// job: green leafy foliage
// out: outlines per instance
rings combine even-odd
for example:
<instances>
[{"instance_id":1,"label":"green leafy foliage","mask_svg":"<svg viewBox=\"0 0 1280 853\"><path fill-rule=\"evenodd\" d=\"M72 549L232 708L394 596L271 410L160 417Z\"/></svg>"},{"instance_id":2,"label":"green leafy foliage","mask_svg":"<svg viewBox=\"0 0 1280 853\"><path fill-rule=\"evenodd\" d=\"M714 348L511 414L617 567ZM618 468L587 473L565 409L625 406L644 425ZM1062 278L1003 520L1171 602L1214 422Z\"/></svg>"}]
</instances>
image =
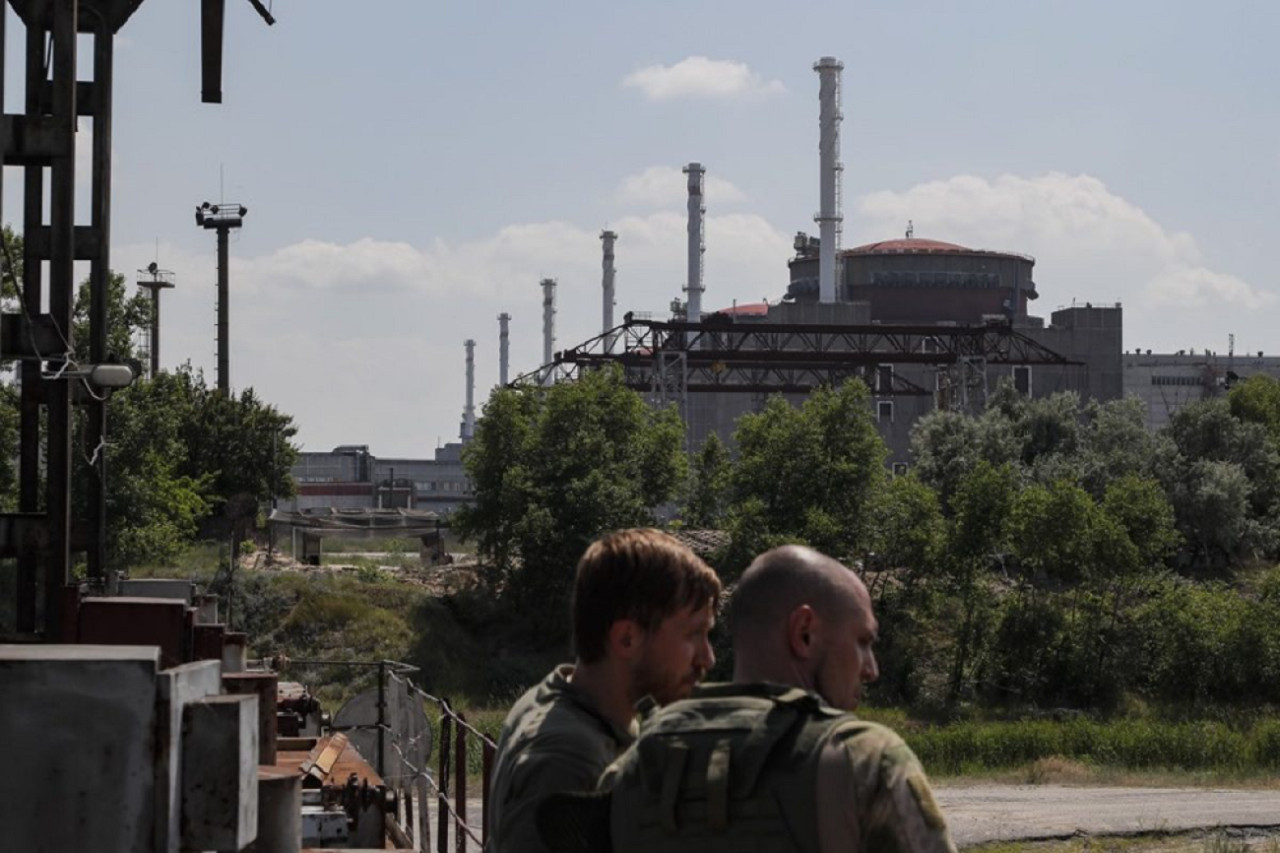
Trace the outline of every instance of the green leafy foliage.
<instances>
[{"instance_id":1,"label":"green leafy foliage","mask_svg":"<svg viewBox=\"0 0 1280 853\"><path fill-rule=\"evenodd\" d=\"M848 562L861 558L873 540L868 529L870 503L887 478L884 462L888 452L873 422L866 387L860 382L849 382L838 389L820 388L796 408L779 396L770 398L761 412L742 416L735 435L739 455L730 477L731 526L735 556L729 560L735 568L742 568L751 555L784 541L803 542Z\"/></svg>"},{"instance_id":2,"label":"green leafy foliage","mask_svg":"<svg viewBox=\"0 0 1280 853\"><path fill-rule=\"evenodd\" d=\"M73 513L82 518L88 514L88 484L105 472L108 566L119 569L172 560L215 517L226 516L228 507L236 508L242 518L255 516L258 505L273 495L292 495L293 485L289 472L297 453L289 440L297 433L291 418L259 398L251 387L232 398L208 388L201 374L187 366L149 378L138 378L130 387L116 391L106 401L106 443L95 447L89 442L85 410L75 410L72 492ZM135 335L152 318L149 298L129 292L124 276L110 272L106 297L107 359L122 361L136 360ZM19 405L16 385L3 381L0 385L0 510L16 508ZM22 243L7 226L4 230L4 275L0 301L9 310L17 310ZM75 360L83 365L89 361L91 290L87 280L78 290L74 310Z\"/></svg>"},{"instance_id":3,"label":"green leafy foliage","mask_svg":"<svg viewBox=\"0 0 1280 853\"><path fill-rule=\"evenodd\" d=\"M730 484L731 458L725 445L715 433L711 433L693 459L688 499L684 512L684 522L690 528L714 528L720 526L726 517Z\"/></svg>"},{"instance_id":4,"label":"green leafy foliage","mask_svg":"<svg viewBox=\"0 0 1280 853\"><path fill-rule=\"evenodd\" d=\"M463 458L473 486L475 503L454 515L455 530L472 539L489 566L489 584L513 610L536 643L559 646L567 636L566 615L574 565L589 542L605 531L654 523L654 508L674 498L687 479L688 463L682 448L684 427L674 409L655 409L626 387L618 370L591 371L574 383L562 383L543 389L498 389L492 395Z\"/></svg>"}]
</instances>

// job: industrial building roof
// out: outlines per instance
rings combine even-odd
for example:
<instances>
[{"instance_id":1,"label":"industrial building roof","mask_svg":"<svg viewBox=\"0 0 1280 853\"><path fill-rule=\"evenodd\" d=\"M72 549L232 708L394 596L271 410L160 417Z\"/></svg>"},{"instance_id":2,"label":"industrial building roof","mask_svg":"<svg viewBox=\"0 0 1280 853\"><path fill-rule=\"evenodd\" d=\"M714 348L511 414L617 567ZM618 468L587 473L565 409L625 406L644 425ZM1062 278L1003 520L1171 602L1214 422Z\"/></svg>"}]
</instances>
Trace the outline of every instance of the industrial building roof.
<instances>
[{"instance_id":1,"label":"industrial building roof","mask_svg":"<svg viewBox=\"0 0 1280 853\"><path fill-rule=\"evenodd\" d=\"M969 254L1018 258L1034 262L1033 258L1023 254L982 249L974 249L947 242L922 238L900 238L866 244L844 251L844 255L883 254Z\"/></svg>"},{"instance_id":2,"label":"industrial building roof","mask_svg":"<svg viewBox=\"0 0 1280 853\"><path fill-rule=\"evenodd\" d=\"M715 313L725 315L739 317L758 317L767 316L769 308L768 303L762 302L760 303L753 303L741 304L717 310Z\"/></svg>"},{"instance_id":3,"label":"industrial building roof","mask_svg":"<svg viewBox=\"0 0 1280 853\"><path fill-rule=\"evenodd\" d=\"M906 238L881 241L867 244L850 249L848 253L862 254L932 252L940 251L947 252L954 251L967 252L972 250L956 244L935 240L919 238Z\"/></svg>"}]
</instances>

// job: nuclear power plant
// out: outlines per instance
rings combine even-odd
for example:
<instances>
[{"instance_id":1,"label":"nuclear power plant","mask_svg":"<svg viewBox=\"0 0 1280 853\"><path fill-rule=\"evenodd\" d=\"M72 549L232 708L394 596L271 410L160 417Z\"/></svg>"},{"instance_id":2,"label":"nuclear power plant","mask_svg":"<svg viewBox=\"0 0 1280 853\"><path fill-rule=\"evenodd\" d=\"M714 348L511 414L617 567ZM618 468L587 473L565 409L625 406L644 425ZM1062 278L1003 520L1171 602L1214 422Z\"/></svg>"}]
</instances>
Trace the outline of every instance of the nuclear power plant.
<instances>
[{"instance_id":1,"label":"nuclear power plant","mask_svg":"<svg viewBox=\"0 0 1280 853\"><path fill-rule=\"evenodd\" d=\"M897 472L910 467L909 434L917 419L937 409L981 412L999 381L1008 380L1018 392L1035 398L1072 390L1083 399L1114 400L1133 393L1146 404L1149 428L1160 428L1182 404L1223 392L1235 380L1260 371L1280 377L1280 358L1234 354L1125 352L1121 304L1072 304L1040 317L1032 308L1040 297L1035 259L1012 248L973 248L918 236L909 221L903 236L842 249L841 61L824 56L813 67L819 78L818 192L817 237L798 231L775 300L713 308L717 296L704 271L707 167L698 161L686 164L687 233L684 299L673 298L671 317L661 320L626 311L615 326L616 288L615 253L626 233L602 230L602 327L600 335L559 350L556 337L556 278L542 279L542 364L511 379L511 385L543 387L610 364L621 366L627 384L656 405L676 405L686 422L688 452L696 452L713 432L730 445L737 420L777 394L798 405L817 387L859 379L870 389L872 412ZM466 401L460 440L439 449L434 460L372 460L363 446L364 465L354 465L350 446L327 453L304 453L294 472L300 486L295 508L382 506L379 496L405 477L407 508L433 508L447 512L470 496L460 450L474 430L474 349L468 341ZM509 313L501 314L499 344L500 382L509 379ZM365 482L347 480L359 471Z\"/></svg>"}]
</instances>

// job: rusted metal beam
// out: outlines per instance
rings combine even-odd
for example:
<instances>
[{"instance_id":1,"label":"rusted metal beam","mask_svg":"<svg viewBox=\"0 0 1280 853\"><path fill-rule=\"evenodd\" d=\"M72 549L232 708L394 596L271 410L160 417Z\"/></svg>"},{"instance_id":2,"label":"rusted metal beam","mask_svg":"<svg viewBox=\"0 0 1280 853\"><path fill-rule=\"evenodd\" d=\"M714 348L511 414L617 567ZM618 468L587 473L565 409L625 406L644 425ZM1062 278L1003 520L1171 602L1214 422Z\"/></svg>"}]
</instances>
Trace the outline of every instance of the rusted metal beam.
<instances>
[{"instance_id":1,"label":"rusted metal beam","mask_svg":"<svg viewBox=\"0 0 1280 853\"><path fill-rule=\"evenodd\" d=\"M61 628L62 588L70 579L71 470L71 408L69 383L53 382L46 389L45 403L48 428L46 455L46 502L49 521L49 543L45 574L45 635L50 638L58 637ZM52 166L50 209L51 247L49 294L49 313L67 341L72 343L75 283L74 272L75 158L69 154L57 157ZM66 136L64 151L74 152L79 0L53 3L53 110Z\"/></svg>"},{"instance_id":2,"label":"rusted metal beam","mask_svg":"<svg viewBox=\"0 0 1280 853\"><path fill-rule=\"evenodd\" d=\"M27 359L40 360L61 356L64 351L64 347L55 325L48 314L40 314L32 320L21 313L5 313L0 316L0 359Z\"/></svg>"},{"instance_id":3,"label":"rusted metal beam","mask_svg":"<svg viewBox=\"0 0 1280 853\"><path fill-rule=\"evenodd\" d=\"M24 166L36 165L49 166L55 158L66 156L69 150L64 122L52 116L40 115L7 114L2 117L6 142L3 152L5 165Z\"/></svg>"},{"instance_id":4,"label":"rusted metal beam","mask_svg":"<svg viewBox=\"0 0 1280 853\"><path fill-rule=\"evenodd\" d=\"M92 226L75 226L74 246L75 260L93 260L101 256L105 245L100 228ZM49 260L52 256L52 245L51 230L49 226L37 225L24 230L24 241L30 244L30 250L39 258Z\"/></svg>"},{"instance_id":5,"label":"rusted metal beam","mask_svg":"<svg viewBox=\"0 0 1280 853\"><path fill-rule=\"evenodd\" d=\"M97 250L90 261L90 360L94 365L107 361L109 283L110 207L112 180L111 166L114 36L103 19L93 37L93 86L91 91L96 107L93 123L90 215L92 234L98 238ZM87 575L92 578L105 578L106 572L107 515L106 490L110 452L106 444L107 434L108 397L92 395L85 402L87 419L85 453L92 462L88 482L88 516L86 520L90 539L86 557Z\"/></svg>"},{"instance_id":6,"label":"rusted metal beam","mask_svg":"<svg viewBox=\"0 0 1280 853\"><path fill-rule=\"evenodd\" d=\"M223 36L225 16L225 0L201 0L201 73L202 87L201 98L204 103L222 103Z\"/></svg>"}]
</instances>

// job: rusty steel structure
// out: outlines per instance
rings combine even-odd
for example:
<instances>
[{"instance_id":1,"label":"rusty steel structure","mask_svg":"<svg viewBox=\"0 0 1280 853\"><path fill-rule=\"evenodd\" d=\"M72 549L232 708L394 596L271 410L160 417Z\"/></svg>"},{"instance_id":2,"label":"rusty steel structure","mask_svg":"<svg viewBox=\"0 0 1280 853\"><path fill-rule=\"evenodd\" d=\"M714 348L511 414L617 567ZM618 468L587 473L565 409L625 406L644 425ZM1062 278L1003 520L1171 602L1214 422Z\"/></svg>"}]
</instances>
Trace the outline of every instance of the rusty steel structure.
<instances>
[{"instance_id":1,"label":"rusty steel structure","mask_svg":"<svg viewBox=\"0 0 1280 853\"><path fill-rule=\"evenodd\" d=\"M936 367L945 375L939 385L964 387L965 376L988 364L1031 365L1078 365L1006 325L967 326L777 323L735 323L732 319L714 315L700 323L640 319L628 314L622 325L570 349L557 352L549 363L516 378L512 385L542 385L574 379L583 371L614 364L621 365L628 387L653 394L663 401L679 402L688 393L808 393L823 385L834 386L854 378L862 379L880 395L930 395L936 393L883 366L894 364L912 364Z\"/></svg>"},{"instance_id":2,"label":"rusty steel structure","mask_svg":"<svg viewBox=\"0 0 1280 853\"><path fill-rule=\"evenodd\" d=\"M13 258L5 246L5 273L18 290L21 309L0 321L0 358L19 360L20 403L19 504L17 513L0 514L0 555L17 559L15 626L18 634L52 640L61 636L63 604L74 552L85 552L89 576L100 581L105 575L108 388L94 379L107 361L113 83L115 37L143 0L11 0L0 4L0 95L7 94L3 55L9 5L24 26L25 71L23 111L0 118L0 148L4 165L23 169L22 258ZM201 0L203 32L202 71L205 101L221 99L223 0ZM73 519L71 474L73 405L83 405L86 417L84 456L88 461L86 517ZM92 120L89 223L76 223L76 133L81 118ZM88 364L78 364L74 330L75 262L89 262ZM78 55L81 36L91 43L90 75L82 74ZM269 13L254 0L248 1L271 23Z\"/></svg>"}]
</instances>

